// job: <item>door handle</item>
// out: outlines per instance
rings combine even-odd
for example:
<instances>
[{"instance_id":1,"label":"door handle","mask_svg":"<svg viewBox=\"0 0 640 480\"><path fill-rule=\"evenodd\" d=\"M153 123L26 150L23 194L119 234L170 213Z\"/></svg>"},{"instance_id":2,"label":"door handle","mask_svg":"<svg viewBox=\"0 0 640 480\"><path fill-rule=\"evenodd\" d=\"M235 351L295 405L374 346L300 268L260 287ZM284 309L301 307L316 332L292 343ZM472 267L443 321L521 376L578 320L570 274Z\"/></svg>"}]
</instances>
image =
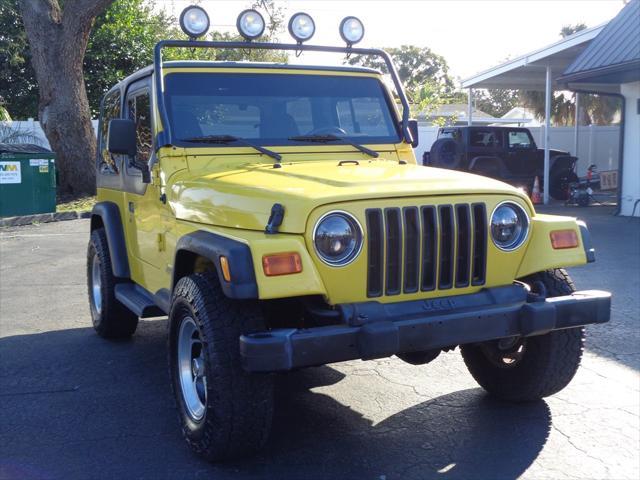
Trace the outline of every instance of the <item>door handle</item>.
<instances>
[{"instance_id":1,"label":"door handle","mask_svg":"<svg viewBox=\"0 0 640 480\"><path fill-rule=\"evenodd\" d=\"M128 202L128 209L131 214L133 214L135 210L135 206L134 202Z\"/></svg>"}]
</instances>

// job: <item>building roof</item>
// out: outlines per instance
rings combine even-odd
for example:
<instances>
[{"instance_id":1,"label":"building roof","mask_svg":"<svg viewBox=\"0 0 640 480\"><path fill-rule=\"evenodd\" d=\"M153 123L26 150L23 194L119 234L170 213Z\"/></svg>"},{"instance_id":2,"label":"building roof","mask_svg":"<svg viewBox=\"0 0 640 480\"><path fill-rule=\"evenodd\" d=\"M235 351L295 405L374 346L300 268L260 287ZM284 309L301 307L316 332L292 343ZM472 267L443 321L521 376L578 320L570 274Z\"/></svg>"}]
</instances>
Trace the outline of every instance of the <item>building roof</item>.
<instances>
[{"instance_id":1,"label":"building roof","mask_svg":"<svg viewBox=\"0 0 640 480\"><path fill-rule=\"evenodd\" d=\"M592 40L604 29L603 25L577 32L552 44L516 58L479 73L462 81L462 88L491 88L537 90L543 91L545 87L546 71L547 65L551 67L554 78L563 72L587 47Z\"/></svg>"},{"instance_id":2,"label":"building roof","mask_svg":"<svg viewBox=\"0 0 640 480\"><path fill-rule=\"evenodd\" d=\"M567 68L558 80L562 82L622 83L640 80L640 0L631 0L605 27L589 45Z\"/></svg>"}]
</instances>

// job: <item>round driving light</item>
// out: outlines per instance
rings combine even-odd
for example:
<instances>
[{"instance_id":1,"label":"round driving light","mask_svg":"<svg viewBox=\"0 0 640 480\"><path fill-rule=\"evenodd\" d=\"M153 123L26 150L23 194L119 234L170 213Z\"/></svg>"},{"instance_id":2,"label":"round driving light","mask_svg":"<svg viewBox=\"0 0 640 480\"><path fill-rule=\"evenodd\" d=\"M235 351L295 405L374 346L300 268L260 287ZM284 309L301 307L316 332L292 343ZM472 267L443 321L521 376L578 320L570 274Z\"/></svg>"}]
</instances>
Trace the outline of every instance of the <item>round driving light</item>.
<instances>
[{"instance_id":1,"label":"round driving light","mask_svg":"<svg viewBox=\"0 0 640 480\"><path fill-rule=\"evenodd\" d=\"M361 250L363 242L363 236L361 227L355 218L345 212L330 212L322 217L317 223L313 235L313 241L316 252L322 261L332 266L343 266L348 264L356 258Z\"/></svg>"},{"instance_id":2,"label":"round driving light","mask_svg":"<svg viewBox=\"0 0 640 480\"><path fill-rule=\"evenodd\" d=\"M312 18L307 13L300 12L293 15L290 20L288 26L289 33L297 42L301 43L310 39L315 34L315 24Z\"/></svg>"},{"instance_id":3,"label":"round driving light","mask_svg":"<svg viewBox=\"0 0 640 480\"><path fill-rule=\"evenodd\" d=\"M343 19L340 24L339 30L342 38L349 46L357 43L361 41L364 35L364 26L362 22L356 17L352 16L348 16Z\"/></svg>"},{"instance_id":4,"label":"round driving light","mask_svg":"<svg viewBox=\"0 0 640 480\"><path fill-rule=\"evenodd\" d=\"M205 10L198 6L189 6L182 11L179 21L182 31L191 38L197 38L203 35L208 31L210 23L209 18Z\"/></svg>"},{"instance_id":5,"label":"round driving light","mask_svg":"<svg viewBox=\"0 0 640 480\"><path fill-rule=\"evenodd\" d=\"M240 13L237 20L236 25L239 32L245 39L251 41L261 36L265 29L265 21L261 14L255 10L251 9L247 9Z\"/></svg>"},{"instance_id":6,"label":"round driving light","mask_svg":"<svg viewBox=\"0 0 640 480\"><path fill-rule=\"evenodd\" d=\"M490 228L492 239L495 245L502 250L509 251L516 249L523 244L528 234L529 226L529 219L525 211L519 205L510 202L506 202L497 206L492 215Z\"/></svg>"}]
</instances>

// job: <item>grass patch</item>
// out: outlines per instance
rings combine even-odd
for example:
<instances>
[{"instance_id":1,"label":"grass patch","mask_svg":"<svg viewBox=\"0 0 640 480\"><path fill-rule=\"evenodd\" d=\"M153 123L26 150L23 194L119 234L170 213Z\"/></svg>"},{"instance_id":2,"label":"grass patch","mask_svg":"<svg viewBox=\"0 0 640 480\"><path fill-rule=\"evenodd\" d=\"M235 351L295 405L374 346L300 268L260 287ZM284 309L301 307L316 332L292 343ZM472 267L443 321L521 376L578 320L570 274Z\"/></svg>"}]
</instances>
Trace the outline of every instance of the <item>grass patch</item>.
<instances>
[{"instance_id":1,"label":"grass patch","mask_svg":"<svg viewBox=\"0 0 640 480\"><path fill-rule=\"evenodd\" d=\"M74 211L81 212L90 211L96 203L96 196L87 196L83 197L72 199L59 198L56 208L56 212L60 212Z\"/></svg>"}]
</instances>

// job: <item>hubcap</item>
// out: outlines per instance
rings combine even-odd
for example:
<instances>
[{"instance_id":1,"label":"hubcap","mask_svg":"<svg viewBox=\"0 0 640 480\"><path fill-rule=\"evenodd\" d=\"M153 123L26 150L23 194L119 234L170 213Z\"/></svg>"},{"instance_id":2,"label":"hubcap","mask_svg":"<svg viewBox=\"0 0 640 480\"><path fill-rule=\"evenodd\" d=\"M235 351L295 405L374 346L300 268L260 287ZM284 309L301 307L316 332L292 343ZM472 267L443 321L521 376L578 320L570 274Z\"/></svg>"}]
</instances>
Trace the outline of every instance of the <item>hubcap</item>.
<instances>
[{"instance_id":1,"label":"hubcap","mask_svg":"<svg viewBox=\"0 0 640 480\"><path fill-rule=\"evenodd\" d=\"M182 396L188 413L194 420L199 421L204 417L206 407L207 395L207 388L204 353L203 345L198 328L194 320L190 317L185 317L180 325L177 354L178 356L178 373L180 381Z\"/></svg>"},{"instance_id":2,"label":"hubcap","mask_svg":"<svg viewBox=\"0 0 640 480\"><path fill-rule=\"evenodd\" d=\"M92 269L92 295L94 306L98 314L101 314L102 300L101 284L100 265L100 261L97 254L93 256Z\"/></svg>"}]
</instances>

